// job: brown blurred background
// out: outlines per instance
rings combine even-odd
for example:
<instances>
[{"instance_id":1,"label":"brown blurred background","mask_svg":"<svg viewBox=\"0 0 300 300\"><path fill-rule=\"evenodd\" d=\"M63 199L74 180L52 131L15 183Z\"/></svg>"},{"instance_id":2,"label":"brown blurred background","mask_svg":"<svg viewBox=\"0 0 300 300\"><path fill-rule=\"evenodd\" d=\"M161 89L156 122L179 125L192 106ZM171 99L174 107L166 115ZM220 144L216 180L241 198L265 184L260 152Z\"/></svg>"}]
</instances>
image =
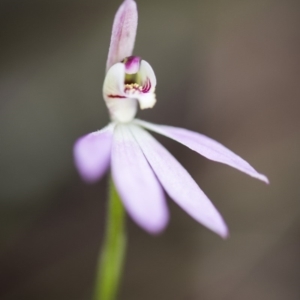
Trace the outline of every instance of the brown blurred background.
<instances>
[{"instance_id":1,"label":"brown blurred background","mask_svg":"<svg viewBox=\"0 0 300 300\"><path fill-rule=\"evenodd\" d=\"M158 237L152 237L128 220L129 242L125 274L120 299L125 300L181 299L188 300L300 300L300 191L299 184L300 162L300 84L300 3L295 0L280 1L270 0L215 1L139 0L139 25L135 53L151 63L158 78L157 96L158 102L155 109L143 112L138 116L149 121L183 127L203 133L221 142L250 162L255 168L269 177L271 184L267 186L231 168L208 161L184 147L165 138L158 137L188 170L222 213L230 228L231 237L224 241L194 221L170 201L171 221L166 231ZM74 169L72 158L72 145L79 136L103 127L109 120L101 91L113 17L121 1L97 0L0 0L0 142L0 300L90 300L98 251L103 237L106 203L106 178L97 184L90 186L83 183Z\"/></svg>"}]
</instances>

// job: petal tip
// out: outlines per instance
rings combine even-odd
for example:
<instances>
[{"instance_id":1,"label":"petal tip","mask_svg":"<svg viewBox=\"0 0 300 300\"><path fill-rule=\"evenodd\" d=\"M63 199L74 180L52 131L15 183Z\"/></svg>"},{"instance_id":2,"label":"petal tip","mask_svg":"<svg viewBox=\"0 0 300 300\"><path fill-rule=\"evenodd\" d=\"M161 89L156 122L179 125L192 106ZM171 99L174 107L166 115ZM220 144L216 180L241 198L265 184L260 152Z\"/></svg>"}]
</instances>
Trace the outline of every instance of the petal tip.
<instances>
[{"instance_id":1,"label":"petal tip","mask_svg":"<svg viewBox=\"0 0 300 300\"><path fill-rule=\"evenodd\" d=\"M258 173L255 177L260 180L269 185L270 183L269 179L267 178L268 177L262 174Z\"/></svg>"},{"instance_id":2,"label":"petal tip","mask_svg":"<svg viewBox=\"0 0 300 300\"><path fill-rule=\"evenodd\" d=\"M219 233L220 237L224 239L225 240L229 238L230 236L229 229L228 231L227 225L223 231Z\"/></svg>"},{"instance_id":3,"label":"petal tip","mask_svg":"<svg viewBox=\"0 0 300 300\"><path fill-rule=\"evenodd\" d=\"M73 148L73 152L74 162L77 170L80 176L85 182L90 183L94 183L102 177L106 171L110 163L110 153L112 133L110 125L101 131L88 134L78 139L75 143Z\"/></svg>"},{"instance_id":4,"label":"petal tip","mask_svg":"<svg viewBox=\"0 0 300 300\"><path fill-rule=\"evenodd\" d=\"M158 215L156 215L156 218L152 218L151 220L145 220L147 219L142 220L137 218L133 218L136 223L143 229L150 234L154 236L158 236L164 232L169 222L169 212L166 206L165 209Z\"/></svg>"},{"instance_id":5,"label":"petal tip","mask_svg":"<svg viewBox=\"0 0 300 300\"><path fill-rule=\"evenodd\" d=\"M154 226L150 228L151 227L145 228L144 228L148 233L154 236L158 236L162 234L165 230L167 226L168 221L162 225L158 226Z\"/></svg>"},{"instance_id":6,"label":"petal tip","mask_svg":"<svg viewBox=\"0 0 300 300\"><path fill-rule=\"evenodd\" d=\"M149 220L143 219L142 221L139 217L131 215L131 216L134 222L136 222L136 224L148 233L154 236L157 236L163 233L167 226L169 221L169 214L167 210L165 210L163 214L158 218L150 220L148 219Z\"/></svg>"},{"instance_id":7,"label":"petal tip","mask_svg":"<svg viewBox=\"0 0 300 300\"><path fill-rule=\"evenodd\" d=\"M225 240L225 239L229 238L229 230L226 224L223 219L222 217L221 222L217 222L219 223L218 226L214 226L214 228L209 227L207 227L211 230L221 237L221 238Z\"/></svg>"},{"instance_id":8,"label":"petal tip","mask_svg":"<svg viewBox=\"0 0 300 300\"><path fill-rule=\"evenodd\" d=\"M88 172L83 170L76 164L76 167L80 177L86 184L93 184L97 182L101 177L101 175L96 174L92 174Z\"/></svg>"},{"instance_id":9,"label":"petal tip","mask_svg":"<svg viewBox=\"0 0 300 300\"><path fill-rule=\"evenodd\" d=\"M82 157L82 153L80 153L79 145L79 141L77 141L74 146L73 153L75 166L78 172L80 177L84 182L88 184L92 184L99 180L102 176L102 172L97 169L92 168L87 164L85 162L83 158Z\"/></svg>"},{"instance_id":10,"label":"petal tip","mask_svg":"<svg viewBox=\"0 0 300 300\"><path fill-rule=\"evenodd\" d=\"M267 184L269 185L270 183L269 179L264 175L263 176L263 181Z\"/></svg>"}]
</instances>

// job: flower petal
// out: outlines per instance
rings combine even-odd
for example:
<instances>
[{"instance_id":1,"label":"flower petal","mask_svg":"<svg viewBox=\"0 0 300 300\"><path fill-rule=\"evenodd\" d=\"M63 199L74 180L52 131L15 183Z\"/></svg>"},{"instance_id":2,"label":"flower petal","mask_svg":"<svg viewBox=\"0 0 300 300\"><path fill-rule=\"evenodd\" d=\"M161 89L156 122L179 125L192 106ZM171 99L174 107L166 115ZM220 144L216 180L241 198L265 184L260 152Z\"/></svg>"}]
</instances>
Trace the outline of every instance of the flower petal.
<instances>
[{"instance_id":1,"label":"flower petal","mask_svg":"<svg viewBox=\"0 0 300 300\"><path fill-rule=\"evenodd\" d=\"M143 92L138 95L137 96L138 102L139 100L140 109L144 109L151 108L155 105L156 101L156 96L154 92L155 92L156 84L157 82L155 74L151 66L148 62L142 60L140 66L139 75L139 79L141 83L143 86Z\"/></svg>"},{"instance_id":2,"label":"flower petal","mask_svg":"<svg viewBox=\"0 0 300 300\"><path fill-rule=\"evenodd\" d=\"M137 100L133 98L129 98L124 92L125 64L121 63L117 63L110 68L106 75L103 86L103 96L110 113L111 119L115 121L123 122L127 122L132 120L136 114L137 108Z\"/></svg>"},{"instance_id":3,"label":"flower petal","mask_svg":"<svg viewBox=\"0 0 300 300\"><path fill-rule=\"evenodd\" d=\"M147 122L140 120L135 120L136 123L148 129L168 137L186 146L209 159L215 161L226 164L243 172L266 183L269 183L268 178L264 175L257 172L250 164L218 142L204 135L181 128L171 127L173 126L158 125Z\"/></svg>"},{"instance_id":4,"label":"flower petal","mask_svg":"<svg viewBox=\"0 0 300 300\"><path fill-rule=\"evenodd\" d=\"M139 76L140 74L140 79L142 82L146 82L147 78L150 81L151 85L149 92L154 92L157 82L155 74L150 64L144 60L142 60L140 65Z\"/></svg>"},{"instance_id":5,"label":"flower petal","mask_svg":"<svg viewBox=\"0 0 300 300\"><path fill-rule=\"evenodd\" d=\"M123 98L127 97L124 94L124 87L125 69L125 65L122 63L117 63L111 67L108 71L105 78L103 85L103 95L105 100Z\"/></svg>"},{"instance_id":6,"label":"flower petal","mask_svg":"<svg viewBox=\"0 0 300 300\"><path fill-rule=\"evenodd\" d=\"M137 28L138 17L137 8L135 1L131 0L125 0L119 8L115 16L112 31L111 39L108 56L106 71L113 65L118 62L120 62L126 57L131 56L134 46Z\"/></svg>"},{"instance_id":7,"label":"flower petal","mask_svg":"<svg viewBox=\"0 0 300 300\"><path fill-rule=\"evenodd\" d=\"M142 151L130 131L128 125L124 124L118 124L115 129L114 134L112 150L112 174L114 182L122 200L128 212L137 223L146 230L151 233L156 233L161 231L166 225L168 221L168 212L163 191L152 170L144 156Z\"/></svg>"},{"instance_id":8,"label":"flower petal","mask_svg":"<svg viewBox=\"0 0 300 300\"><path fill-rule=\"evenodd\" d=\"M112 141L114 124L111 124L101 130L84 136L78 139L75 144L73 149L74 153L75 164L77 168L79 173L84 180L91 183L99 179L105 173L108 168L110 162L111 144Z\"/></svg>"},{"instance_id":9,"label":"flower petal","mask_svg":"<svg viewBox=\"0 0 300 300\"><path fill-rule=\"evenodd\" d=\"M219 213L207 197L198 186L189 174L169 152L145 130L135 125L131 125L130 127L144 154L159 180L170 197L190 215L199 222L224 238L227 237L228 233L227 227Z\"/></svg>"}]
</instances>

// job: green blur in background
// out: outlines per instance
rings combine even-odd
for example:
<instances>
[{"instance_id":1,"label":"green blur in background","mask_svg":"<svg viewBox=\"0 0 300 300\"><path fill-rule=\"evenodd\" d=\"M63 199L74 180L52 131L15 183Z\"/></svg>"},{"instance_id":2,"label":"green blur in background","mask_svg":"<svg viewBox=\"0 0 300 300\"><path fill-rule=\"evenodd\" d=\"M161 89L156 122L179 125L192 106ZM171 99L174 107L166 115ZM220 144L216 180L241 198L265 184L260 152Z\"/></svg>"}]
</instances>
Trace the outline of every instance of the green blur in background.
<instances>
[{"instance_id":1,"label":"green blur in background","mask_svg":"<svg viewBox=\"0 0 300 300\"><path fill-rule=\"evenodd\" d=\"M169 201L171 220L165 232L157 237L150 236L128 219L129 247L123 282L120 295L120 300L300 300L299 280L300 276L300 190L299 186L300 158L300 4L296 1L263 0L221 1L137 0L139 12L139 24L134 54L142 57L152 65L157 75L157 103L154 109L140 112L139 117L152 122L188 128L214 138L244 158L255 168L269 177L271 184L267 186L231 168L206 160L190 150L166 138L157 137L187 169L223 215L229 226L231 237L225 241L195 222L173 203ZM89 300L93 289L97 258L104 232L107 192L107 177L93 186L82 183L73 165L72 154L73 143L78 137L101 128L110 120L102 96L102 86L113 17L122 0L59 0L0 0L0 239L0 300Z\"/></svg>"}]
</instances>

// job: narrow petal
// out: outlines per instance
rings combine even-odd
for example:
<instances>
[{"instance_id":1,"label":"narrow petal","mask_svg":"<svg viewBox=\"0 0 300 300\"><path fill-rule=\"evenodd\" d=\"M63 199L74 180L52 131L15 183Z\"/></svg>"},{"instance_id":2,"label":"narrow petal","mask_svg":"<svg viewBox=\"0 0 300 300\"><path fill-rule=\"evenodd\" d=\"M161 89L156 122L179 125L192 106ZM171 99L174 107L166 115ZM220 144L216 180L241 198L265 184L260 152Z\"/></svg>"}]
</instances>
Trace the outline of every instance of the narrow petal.
<instances>
[{"instance_id":1,"label":"narrow petal","mask_svg":"<svg viewBox=\"0 0 300 300\"><path fill-rule=\"evenodd\" d=\"M139 120L134 121L140 125L148 129L168 137L186 146L209 159L215 161L226 164L243 172L266 183L269 183L268 178L264 175L257 172L250 164L218 142L204 135L194 132L190 131L186 129L162 125L158 125L143 121Z\"/></svg>"},{"instance_id":2,"label":"narrow petal","mask_svg":"<svg viewBox=\"0 0 300 300\"><path fill-rule=\"evenodd\" d=\"M105 173L109 166L110 161L111 145L113 134L113 129L115 125L111 124L101 130L84 136L78 139L75 144L73 149L74 153L75 164L77 168L79 173L84 180L91 183L101 178L101 176Z\"/></svg>"},{"instance_id":3,"label":"narrow petal","mask_svg":"<svg viewBox=\"0 0 300 300\"><path fill-rule=\"evenodd\" d=\"M112 31L111 39L108 56L107 63L106 71L113 65L118 62L120 62L126 57L131 56L134 46L137 28L138 17L137 8L135 1L131 0L125 0L119 8L115 16Z\"/></svg>"},{"instance_id":4,"label":"narrow petal","mask_svg":"<svg viewBox=\"0 0 300 300\"><path fill-rule=\"evenodd\" d=\"M166 226L168 219L168 212L163 191L152 170L144 156L142 151L130 131L128 125L122 124L118 124L115 129L114 134L112 150L112 174L115 185L126 208L131 217L142 227L150 233L155 233L160 232Z\"/></svg>"},{"instance_id":5,"label":"narrow petal","mask_svg":"<svg viewBox=\"0 0 300 300\"><path fill-rule=\"evenodd\" d=\"M131 129L142 150L148 161L162 185L170 197L191 216L199 222L224 238L227 237L228 233L227 227L219 213L207 197L198 186L189 174L169 152L145 130L135 125L131 125L130 129Z\"/></svg>"}]
</instances>

